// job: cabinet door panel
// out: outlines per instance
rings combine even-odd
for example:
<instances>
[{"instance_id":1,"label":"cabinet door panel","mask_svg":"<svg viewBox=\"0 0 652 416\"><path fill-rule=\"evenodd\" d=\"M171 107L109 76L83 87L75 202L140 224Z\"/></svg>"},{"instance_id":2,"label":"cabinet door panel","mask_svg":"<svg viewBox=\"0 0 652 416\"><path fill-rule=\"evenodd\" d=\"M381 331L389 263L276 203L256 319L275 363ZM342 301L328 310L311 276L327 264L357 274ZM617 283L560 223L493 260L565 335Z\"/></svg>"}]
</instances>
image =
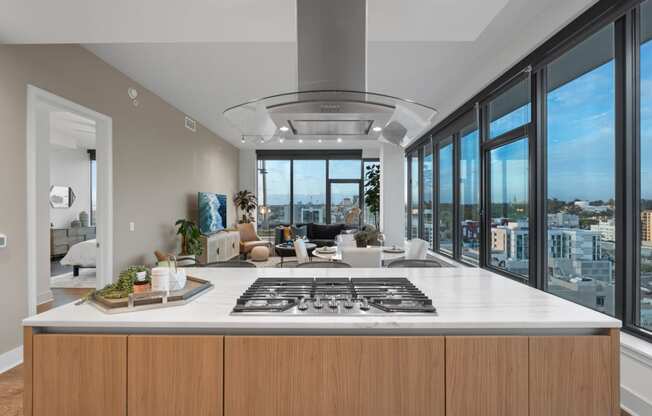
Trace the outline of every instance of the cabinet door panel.
<instances>
[{"instance_id":1,"label":"cabinet door panel","mask_svg":"<svg viewBox=\"0 0 652 416\"><path fill-rule=\"evenodd\" d=\"M378 416L408 415L413 416L433 416L444 415L444 337L322 337L318 336L298 337L244 337L225 337L225 416L306 416L331 416L335 415Z\"/></svg>"},{"instance_id":2,"label":"cabinet door panel","mask_svg":"<svg viewBox=\"0 0 652 416\"><path fill-rule=\"evenodd\" d=\"M205 416L222 416L223 374L223 336L128 336L128 416L175 416L182 415Z\"/></svg>"},{"instance_id":3,"label":"cabinet door panel","mask_svg":"<svg viewBox=\"0 0 652 416\"><path fill-rule=\"evenodd\" d=\"M602 416L613 415L612 397L618 397L612 393L612 375L613 365L609 336L562 336L558 337L530 337L530 416Z\"/></svg>"},{"instance_id":4,"label":"cabinet door panel","mask_svg":"<svg viewBox=\"0 0 652 416\"><path fill-rule=\"evenodd\" d=\"M38 334L33 336L33 416L83 416L87 415L100 416L126 415L126 401L127 349L126 336L118 335L78 335L56 334Z\"/></svg>"},{"instance_id":5,"label":"cabinet door panel","mask_svg":"<svg viewBox=\"0 0 652 416\"><path fill-rule=\"evenodd\" d=\"M528 337L502 337L481 336L477 337L446 337L446 416L516 416L527 415L528 409Z\"/></svg>"}]
</instances>

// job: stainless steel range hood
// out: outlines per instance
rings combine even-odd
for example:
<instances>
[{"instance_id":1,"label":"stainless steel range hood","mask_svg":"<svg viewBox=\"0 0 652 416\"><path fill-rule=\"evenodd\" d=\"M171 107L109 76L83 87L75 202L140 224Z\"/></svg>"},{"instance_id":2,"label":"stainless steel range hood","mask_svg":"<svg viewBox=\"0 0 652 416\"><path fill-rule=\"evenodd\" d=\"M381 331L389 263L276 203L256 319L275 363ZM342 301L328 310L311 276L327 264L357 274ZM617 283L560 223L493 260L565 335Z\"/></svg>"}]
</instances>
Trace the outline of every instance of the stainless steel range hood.
<instances>
[{"instance_id":1,"label":"stainless steel range hood","mask_svg":"<svg viewBox=\"0 0 652 416\"><path fill-rule=\"evenodd\" d=\"M289 141L333 141L344 138L358 140L379 140L398 144L423 134L431 125L436 112L433 108L395 97L366 91L366 0L297 0L298 85L299 91L267 97L228 108L224 114L241 132L246 140L267 142L276 138Z\"/></svg>"}]
</instances>

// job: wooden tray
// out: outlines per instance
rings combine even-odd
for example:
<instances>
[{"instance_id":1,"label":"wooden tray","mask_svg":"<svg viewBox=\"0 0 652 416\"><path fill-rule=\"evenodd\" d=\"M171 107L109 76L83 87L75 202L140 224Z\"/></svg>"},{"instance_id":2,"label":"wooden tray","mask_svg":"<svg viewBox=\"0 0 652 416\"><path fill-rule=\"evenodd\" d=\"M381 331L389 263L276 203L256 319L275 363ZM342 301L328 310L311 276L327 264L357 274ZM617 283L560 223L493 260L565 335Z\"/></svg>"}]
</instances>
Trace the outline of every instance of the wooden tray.
<instances>
[{"instance_id":1,"label":"wooden tray","mask_svg":"<svg viewBox=\"0 0 652 416\"><path fill-rule=\"evenodd\" d=\"M179 290L171 291L166 297L164 292L150 292L139 294L133 294L129 297L114 299L108 299L96 294L89 300L92 304L102 311L110 314L168 307L182 305L187 303L205 293L214 286L206 280L191 276L187 276L187 281L185 287Z\"/></svg>"}]
</instances>

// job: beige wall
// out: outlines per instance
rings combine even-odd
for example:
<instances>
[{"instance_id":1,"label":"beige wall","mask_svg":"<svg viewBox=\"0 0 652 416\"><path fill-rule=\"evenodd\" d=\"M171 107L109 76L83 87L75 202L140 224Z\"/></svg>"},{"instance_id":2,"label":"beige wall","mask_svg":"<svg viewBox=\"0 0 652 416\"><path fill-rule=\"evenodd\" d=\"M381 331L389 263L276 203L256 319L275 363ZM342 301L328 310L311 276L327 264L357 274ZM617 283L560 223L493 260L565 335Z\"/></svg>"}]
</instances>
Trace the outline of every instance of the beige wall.
<instances>
[{"instance_id":1,"label":"beige wall","mask_svg":"<svg viewBox=\"0 0 652 416\"><path fill-rule=\"evenodd\" d=\"M153 261L152 252L157 249L173 250L176 243L173 224L176 219L183 217L196 218L196 191L225 192L230 200L238 185L238 150L199 125L196 134L183 128L184 115L156 96L81 47L73 45L43 46L0 46L0 233L8 234L9 248L0 250L0 286L2 290L0 305L0 355L22 344L20 322L27 314L26 273L26 88L29 83L111 117L113 121L114 195L114 267L116 272L128 265ZM139 89L139 107L133 107L127 94L129 86ZM235 207L230 205L228 221L231 225L235 220ZM129 222L135 222L135 232L129 232Z\"/></svg>"}]
</instances>

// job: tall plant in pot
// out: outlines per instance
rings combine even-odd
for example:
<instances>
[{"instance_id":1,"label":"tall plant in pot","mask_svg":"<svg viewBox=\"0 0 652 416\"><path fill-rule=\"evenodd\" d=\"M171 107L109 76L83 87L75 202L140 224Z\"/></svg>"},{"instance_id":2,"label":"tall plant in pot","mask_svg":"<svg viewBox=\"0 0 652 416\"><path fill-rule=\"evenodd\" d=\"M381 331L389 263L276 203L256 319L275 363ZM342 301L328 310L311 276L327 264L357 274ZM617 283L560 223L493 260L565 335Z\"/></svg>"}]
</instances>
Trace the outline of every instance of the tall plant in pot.
<instances>
[{"instance_id":1,"label":"tall plant in pot","mask_svg":"<svg viewBox=\"0 0 652 416\"><path fill-rule=\"evenodd\" d=\"M365 178L365 203L367 206L369 211L374 217L374 224L377 228L379 224L380 198L380 164L374 164L366 167Z\"/></svg>"},{"instance_id":2,"label":"tall plant in pot","mask_svg":"<svg viewBox=\"0 0 652 416\"><path fill-rule=\"evenodd\" d=\"M246 190L242 190L237 193L234 197L234 201L235 205L239 208L242 213L239 223L250 223L255 221L254 212L256 212L257 205L257 200L255 195L253 192Z\"/></svg>"},{"instance_id":3,"label":"tall plant in pot","mask_svg":"<svg viewBox=\"0 0 652 416\"><path fill-rule=\"evenodd\" d=\"M200 256L203 250L200 238L201 235L198 226L192 221L185 219L180 219L176 221L175 226L177 226L177 235L182 236L182 251L181 255L191 255Z\"/></svg>"}]
</instances>

